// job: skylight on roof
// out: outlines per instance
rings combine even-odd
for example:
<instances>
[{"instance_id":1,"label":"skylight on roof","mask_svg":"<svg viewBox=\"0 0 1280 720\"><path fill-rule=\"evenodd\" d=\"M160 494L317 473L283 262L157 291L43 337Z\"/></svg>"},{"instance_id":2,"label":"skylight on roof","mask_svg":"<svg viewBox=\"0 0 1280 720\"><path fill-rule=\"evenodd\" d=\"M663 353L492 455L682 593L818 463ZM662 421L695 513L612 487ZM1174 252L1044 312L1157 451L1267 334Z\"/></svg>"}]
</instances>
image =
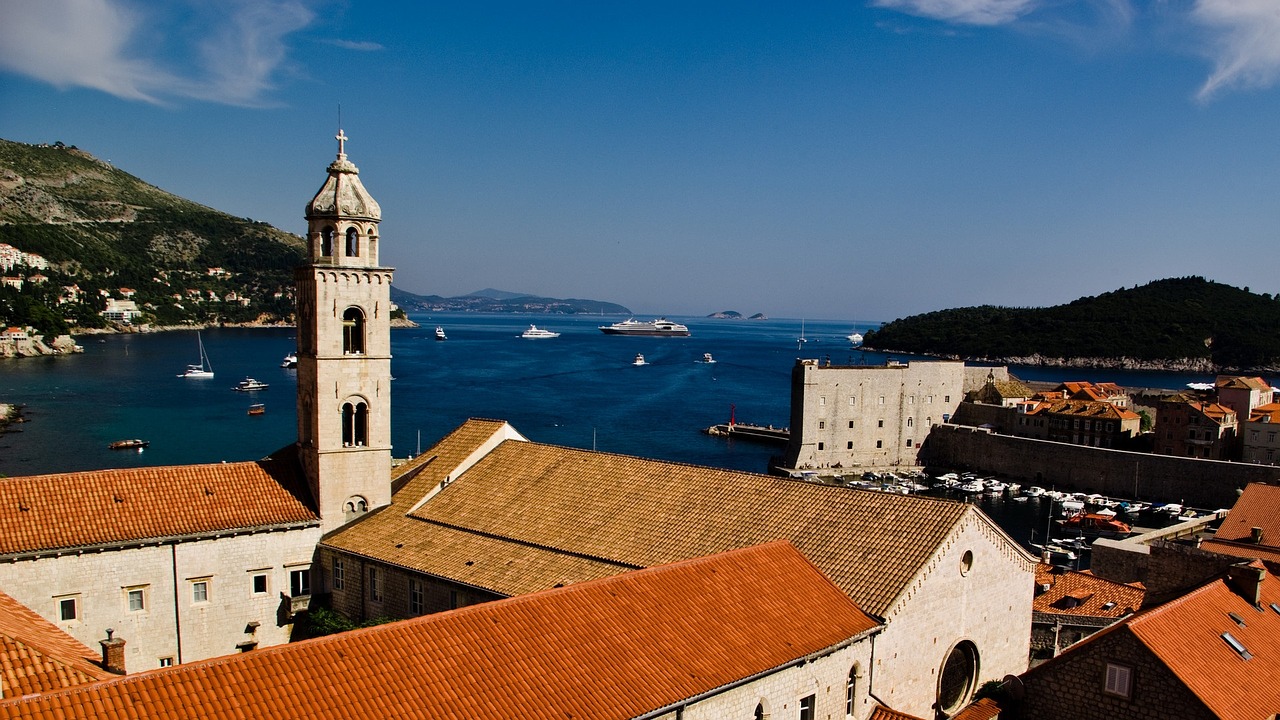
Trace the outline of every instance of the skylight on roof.
<instances>
[{"instance_id":1,"label":"skylight on roof","mask_svg":"<svg viewBox=\"0 0 1280 720\"><path fill-rule=\"evenodd\" d=\"M1233 650L1235 650L1245 660L1252 659L1252 655L1231 633L1227 632L1222 634L1221 636Z\"/></svg>"},{"instance_id":2,"label":"skylight on roof","mask_svg":"<svg viewBox=\"0 0 1280 720\"><path fill-rule=\"evenodd\" d=\"M1102 606L1102 610L1108 611L1116 607L1116 603L1112 601L1108 601Z\"/></svg>"},{"instance_id":3,"label":"skylight on roof","mask_svg":"<svg viewBox=\"0 0 1280 720\"><path fill-rule=\"evenodd\" d=\"M1229 612L1228 615L1238 626L1243 627L1247 627L1245 622L1243 618L1238 614L1234 612Z\"/></svg>"},{"instance_id":4,"label":"skylight on roof","mask_svg":"<svg viewBox=\"0 0 1280 720\"><path fill-rule=\"evenodd\" d=\"M1275 603L1270 603L1270 606L1272 610L1278 614L1280 614L1280 606L1279 606Z\"/></svg>"}]
</instances>

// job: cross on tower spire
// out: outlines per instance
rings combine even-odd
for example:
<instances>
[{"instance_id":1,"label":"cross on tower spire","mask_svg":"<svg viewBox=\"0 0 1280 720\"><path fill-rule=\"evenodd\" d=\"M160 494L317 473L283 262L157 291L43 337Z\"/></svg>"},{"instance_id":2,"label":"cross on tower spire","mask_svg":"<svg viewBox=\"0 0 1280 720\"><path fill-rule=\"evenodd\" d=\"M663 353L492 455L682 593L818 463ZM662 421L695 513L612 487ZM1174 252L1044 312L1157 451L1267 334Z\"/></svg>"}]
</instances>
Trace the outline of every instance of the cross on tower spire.
<instances>
[{"instance_id":1,"label":"cross on tower spire","mask_svg":"<svg viewBox=\"0 0 1280 720\"><path fill-rule=\"evenodd\" d=\"M345 150L344 143L348 138L340 127L338 134L334 138L338 140L339 144L338 152L339 156L345 155Z\"/></svg>"}]
</instances>

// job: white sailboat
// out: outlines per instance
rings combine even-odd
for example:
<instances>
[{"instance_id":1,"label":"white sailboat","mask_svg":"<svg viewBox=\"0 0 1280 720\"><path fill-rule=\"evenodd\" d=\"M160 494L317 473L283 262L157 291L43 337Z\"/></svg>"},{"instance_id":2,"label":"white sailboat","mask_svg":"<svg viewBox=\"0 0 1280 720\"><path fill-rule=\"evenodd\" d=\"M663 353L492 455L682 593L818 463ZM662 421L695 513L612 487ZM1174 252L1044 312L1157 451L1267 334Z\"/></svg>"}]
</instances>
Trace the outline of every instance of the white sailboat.
<instances>
[{"instance_id":1,"label":"white sailboat","mask_svg":"<svg viewBox=\"0 0 1280 720\"><path fill-rule=\"evenodd\" d=\"M197 335L199 350L200 364L189 364L185 371L177 377L204 379L214 377L214 373L207 355L203 346L202 339L198 331Z\"/></svg>"}]
</instances>

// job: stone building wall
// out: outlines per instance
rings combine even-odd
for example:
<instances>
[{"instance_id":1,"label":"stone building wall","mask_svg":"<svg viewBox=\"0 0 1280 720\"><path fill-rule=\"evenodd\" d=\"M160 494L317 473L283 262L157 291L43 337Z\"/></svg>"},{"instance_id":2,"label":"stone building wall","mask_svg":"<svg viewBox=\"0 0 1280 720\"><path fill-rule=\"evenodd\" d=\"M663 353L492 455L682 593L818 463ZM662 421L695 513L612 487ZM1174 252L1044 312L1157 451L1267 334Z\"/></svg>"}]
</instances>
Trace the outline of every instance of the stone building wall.
<instances>
[{"instance_id":1,"label":"stone building wall","mask_svg":"<svg viewBox=\"0 0 1280 720\"><path fill-rule=\"evenodd\" d=\"M1089 447L995 434L982 429L939 424L931 430L922 459L931 466L984 471L1027 481L1045 487L1071 491L1094 492L1107 496L1180 503L1200 508L1214 509L1232 506L1241 490L1250 482L1277 482L1280 478L1280 467L1175 457Z\"/></svg>"},{"instance_id":2,"label":"stone building wall","mask_svg":"<svg viewBox=\"0 0 1280 720\"><path fill-rule=\"evenodd\" d=\"M478 603L501 599L502 596L365 558L342 553L323 546L318 550L318 564L323 568L325 592L329 593L332 608L351 620L359 622L377 618L405 619L421 615L441 612ZM416 612L412 604L415 596L411 591L411 581L421 598L421 609ZM335 580L337 562L342 564L342 582L340 587ZM378 591L375 597L371 584L371 569L376 574Z\"/></svg>"},{"instance_id":3,"label":"stone building wall","mask_svg":"<svg viewBox=\"0 0 1280 720\"><path fill-rule=\"evenodd\" d=\"M938 696L940 671L950 652L961 642L973 643L978 656L978 672L973 688L985 681L1023 672L1028 664L1035 563L975 508L940 546L919 576L911 583L886 614L887 628L876 640L873 693L892 708L920 717L932 717Z\"/></svg>"},{"instance_id":4,"label":"stone building wall","mask_svg":"<svg viewBox=\"0 0 1280 720\"><path fill-rule=\"evenodd\" d=\"M288 642L292 624L289 598L291 569L309 569L320 534L318 526L305 528L55 556L45 556L35 560L0 560L0 588L92 649L111 627L115 637L125 640L126 666L130 673L159 667L161 657L188 662L237 652L239 643L256 642L258 648ZM77 618L68 622L61 619L59 599L74 598L78 601ZM130 611L126 591L136 588L144 591L144 610ZM253 593L252 575L266 574L267 586L265 593ZM207 581L206 601L198 602L194 597L193 582Z\"/></svg>"},{"instance_id":5,"label":"stone building wall","mask_svg":"<svg viewBox=\"0 0 1280 720\"><path fill-rule=\"evenodd\" d=\"M1023 700L1008 712L1008 717L1026 720L1166 720L1171 717L1187 720L1210 720L1216 717L1152 654L1125 629L1096 637L1023 676ZM1105 694L1104 685L1108 662L1119 664L1132 669L1133 686L1131 697L1125 698Z\"/></svg>"}]
</instances>

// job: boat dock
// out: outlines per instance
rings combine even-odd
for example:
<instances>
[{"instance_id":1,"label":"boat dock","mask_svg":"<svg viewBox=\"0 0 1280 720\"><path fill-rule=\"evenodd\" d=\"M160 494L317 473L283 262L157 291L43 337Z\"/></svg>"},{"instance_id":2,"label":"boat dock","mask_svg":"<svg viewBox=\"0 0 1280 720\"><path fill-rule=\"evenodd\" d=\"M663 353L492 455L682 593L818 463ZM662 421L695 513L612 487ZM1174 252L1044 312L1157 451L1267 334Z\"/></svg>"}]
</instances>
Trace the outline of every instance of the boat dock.
<instances>
[{"instance_id":1,"label":"boat dock","mask_svg":"<svg viewBox=\"0 0 1280 720\"><path fill-rule=\"evenodd\" d=\"M744 423L729 422L710 426L703 431L708 435L735 438L740 438L772 443L785 444L789 441L789 428L776 428L772 426L762 426Z\"/></svg>"}]
</instances>

